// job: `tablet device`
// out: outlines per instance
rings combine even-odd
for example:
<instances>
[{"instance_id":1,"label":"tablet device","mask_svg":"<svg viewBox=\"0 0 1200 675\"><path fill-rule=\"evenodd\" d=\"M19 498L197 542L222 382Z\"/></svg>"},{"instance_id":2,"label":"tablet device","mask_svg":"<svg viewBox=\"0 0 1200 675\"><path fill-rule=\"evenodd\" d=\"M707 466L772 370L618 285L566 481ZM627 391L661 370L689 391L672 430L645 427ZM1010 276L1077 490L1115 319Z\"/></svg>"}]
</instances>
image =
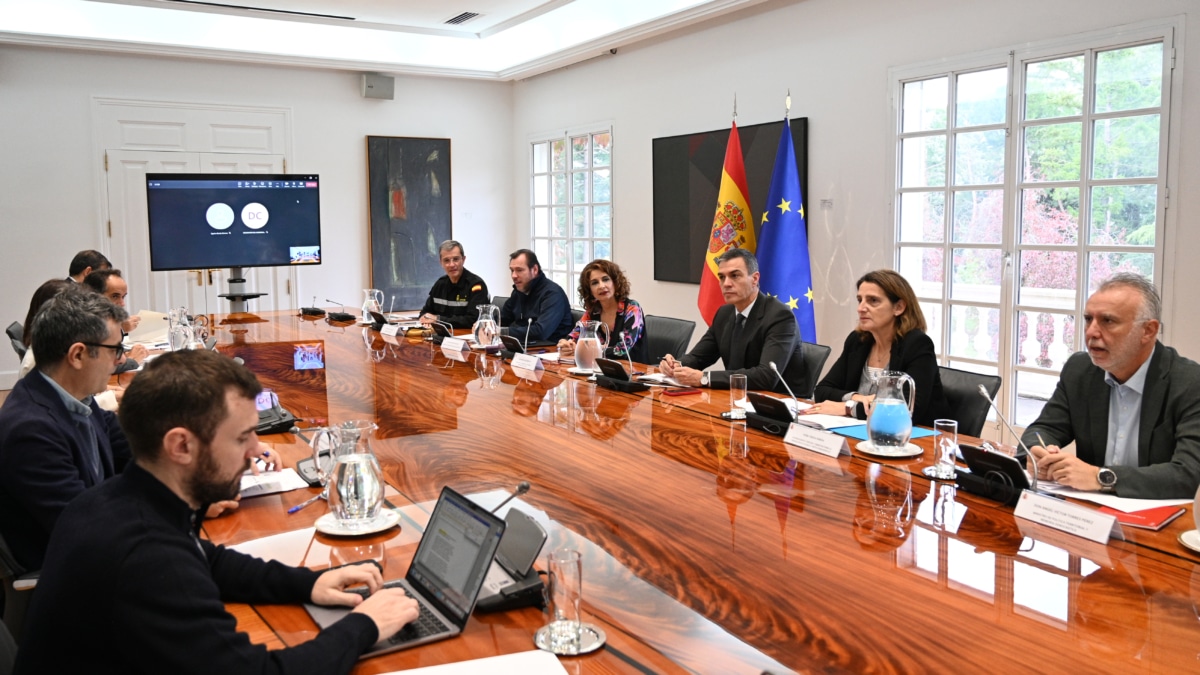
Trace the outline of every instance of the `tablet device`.
<instances>
[{"instance_id":1,"label":"tablet device","mask_svg":"<svg viewBox=\"0 0 1200 675\"><path fill-rule=\"evenodd\" d=\"M1019 492L1030 487L1029 479L1018 459L1004 454L990 451L978 446L960 443L959 448L963 458L973 476L1001 489L1006 493Z\"/></svg>"},{"instance_id":2,"label":"tablet device","mask_svg":"<svg viewBox=\"0 0 1200 675\"><path fill-rule=\"evenodd\" d=\"M597 366L603 375L611 379L621 381L629 381L630 377L623 364L611 359L601 358L595 360Z\"/></svg>"}]
</instances>

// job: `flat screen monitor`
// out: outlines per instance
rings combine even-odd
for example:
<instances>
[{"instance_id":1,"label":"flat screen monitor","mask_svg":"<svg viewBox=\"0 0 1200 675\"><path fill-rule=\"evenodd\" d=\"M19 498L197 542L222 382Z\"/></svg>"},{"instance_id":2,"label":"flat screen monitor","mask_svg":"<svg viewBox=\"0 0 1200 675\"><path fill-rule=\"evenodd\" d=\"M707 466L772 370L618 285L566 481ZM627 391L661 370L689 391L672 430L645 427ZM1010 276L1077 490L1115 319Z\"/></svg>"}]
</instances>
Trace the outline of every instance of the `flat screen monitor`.
<instances>
[{"instance_id":1,"label":"flat screen monitor","mask_svg":"<svg viewBox=\"0 0 1200 675\"><path fill-rule=\"evenodd\" d=\"M316 175L260 174L146 174L151 270L158 271L321 264L321 245L319 179Z\"/></svg>"}]
</instances>

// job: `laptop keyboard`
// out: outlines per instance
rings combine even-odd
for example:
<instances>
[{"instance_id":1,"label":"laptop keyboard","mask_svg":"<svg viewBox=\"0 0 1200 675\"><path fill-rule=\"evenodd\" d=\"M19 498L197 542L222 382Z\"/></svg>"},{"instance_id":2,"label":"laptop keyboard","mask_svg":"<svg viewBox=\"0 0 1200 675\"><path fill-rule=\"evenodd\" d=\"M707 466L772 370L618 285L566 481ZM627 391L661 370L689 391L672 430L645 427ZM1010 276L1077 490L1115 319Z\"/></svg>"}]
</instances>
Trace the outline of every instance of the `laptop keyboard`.
<instances>
[{"instance_id":1,"label":"laptop keyboard","mask_svg":"<svg viewBox=\"0 0 1200 675\"><path fill-rule=\"evenodd\" d=\"M418 603L420 613L418 617L388 639L389 643L394 645L415 640L429 636L443 633L448 631L448 627L422 603Z\"/></svg>"}]
</instances>

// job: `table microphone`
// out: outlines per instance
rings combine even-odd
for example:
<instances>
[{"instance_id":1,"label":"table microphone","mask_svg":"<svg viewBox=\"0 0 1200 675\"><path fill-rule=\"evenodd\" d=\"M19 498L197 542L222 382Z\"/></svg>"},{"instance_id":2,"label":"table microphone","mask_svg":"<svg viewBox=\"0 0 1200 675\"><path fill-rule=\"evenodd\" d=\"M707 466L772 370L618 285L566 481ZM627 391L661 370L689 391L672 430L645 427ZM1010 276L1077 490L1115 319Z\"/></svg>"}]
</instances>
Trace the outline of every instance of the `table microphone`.
<instances>
[{"instance_id":1,"label":"table microphone","mask_svg":"<svg viewBox=\"0 0 1200 675\"><path fill-rule=\"evenodd\" d=\"M776 375L778 379L783 385L793 400L794 406L792 412L791 410L793 419L795 419L799 412L799 401L790 388L778 369L775 361L770 361L769 365L771 369Z\"/></svg>"},{"instance_id":2,"label":"table microphone","mask_svg":"<svg viewBox=\"0 0 1200 675\"><path fill-rule=\"evenodd\" d=\"M527 481L522 481L517 485L513 494L512 494L490 511L494 513L513 499L528 492L531 486L531 484Z\"/></svg>"},{"instance_id":3,"label":"table microphone","mask_svg":"<svg viewBox=\"0 0 1200 675\"><path fill-rule=\"evenodd\" d=\"M326 302L341 305L341 312L329 312L327 315L330 320L337 321L351 321L355 320L354 315L345 312L344 304L327 298Z\"/></svg>"},{"instance_id":4,"label":"table microphone","mask_svg":"<svg viewBox=\"0 0 1200 675\"><path fill-rule=\"evenodd\" d=\"M631 345L627 343L627 332L623 330L619 334L622 344L622 346L626 352L627 359L629 366L629 373L632 378L640 374L634 368L631 357Z\"/></svg>"},{"instance_id":5,"label":"table microphone","mask_svg":"<svg viewBox=\"0 0 1200 675\"><path fill-rule=\"evenodd\" d=\"M527 328L524 342L522 348L523 352L526 353L528 352L528 345L529 335L533 319L534 318L530 317L527 322ZM525 488L528 489L528 487Z\"/></svg>"},{"instance_id":6,"label":"table microphone","mask_svg":"<svg viewBox=\"0 0 1200 675\"><path fill-rule=\"evenodd\" d=\"M990 406L997 414L1008 430L1014 437L1021 448L1024 449L1029 460L1033 467L1031 479L1031 491L1038 492L1037 482L1038 478L1038 470L1036 458L1024 443L1009 423L1003 414L995 404L993 399L989 394L985 386L981 384L978 388L979 394L988 401Z\"/></svg>"}]
</instances>

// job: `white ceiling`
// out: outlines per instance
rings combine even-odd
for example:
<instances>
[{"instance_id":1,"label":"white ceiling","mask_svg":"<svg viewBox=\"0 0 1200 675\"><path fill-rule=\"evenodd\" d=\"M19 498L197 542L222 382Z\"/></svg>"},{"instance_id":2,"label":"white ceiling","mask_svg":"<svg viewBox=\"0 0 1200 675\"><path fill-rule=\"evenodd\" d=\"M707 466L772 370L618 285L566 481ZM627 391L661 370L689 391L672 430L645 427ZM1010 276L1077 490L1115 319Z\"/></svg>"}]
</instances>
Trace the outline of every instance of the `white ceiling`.
<instances>
[{"instance_id":1,"label":"white ceiling","mask_svg":"<svg viewBox=\"0 0 1200 675\"><path fill-rule=\"evenodd\" d=\"M523 78L594 57L610 50L760 3L767 0L36 0L0 0L0 42L171 56L211 58L355 70L508 80ZM479 14L453 25L446 22L465 13Z\"/></svg>"}]
</instances>

